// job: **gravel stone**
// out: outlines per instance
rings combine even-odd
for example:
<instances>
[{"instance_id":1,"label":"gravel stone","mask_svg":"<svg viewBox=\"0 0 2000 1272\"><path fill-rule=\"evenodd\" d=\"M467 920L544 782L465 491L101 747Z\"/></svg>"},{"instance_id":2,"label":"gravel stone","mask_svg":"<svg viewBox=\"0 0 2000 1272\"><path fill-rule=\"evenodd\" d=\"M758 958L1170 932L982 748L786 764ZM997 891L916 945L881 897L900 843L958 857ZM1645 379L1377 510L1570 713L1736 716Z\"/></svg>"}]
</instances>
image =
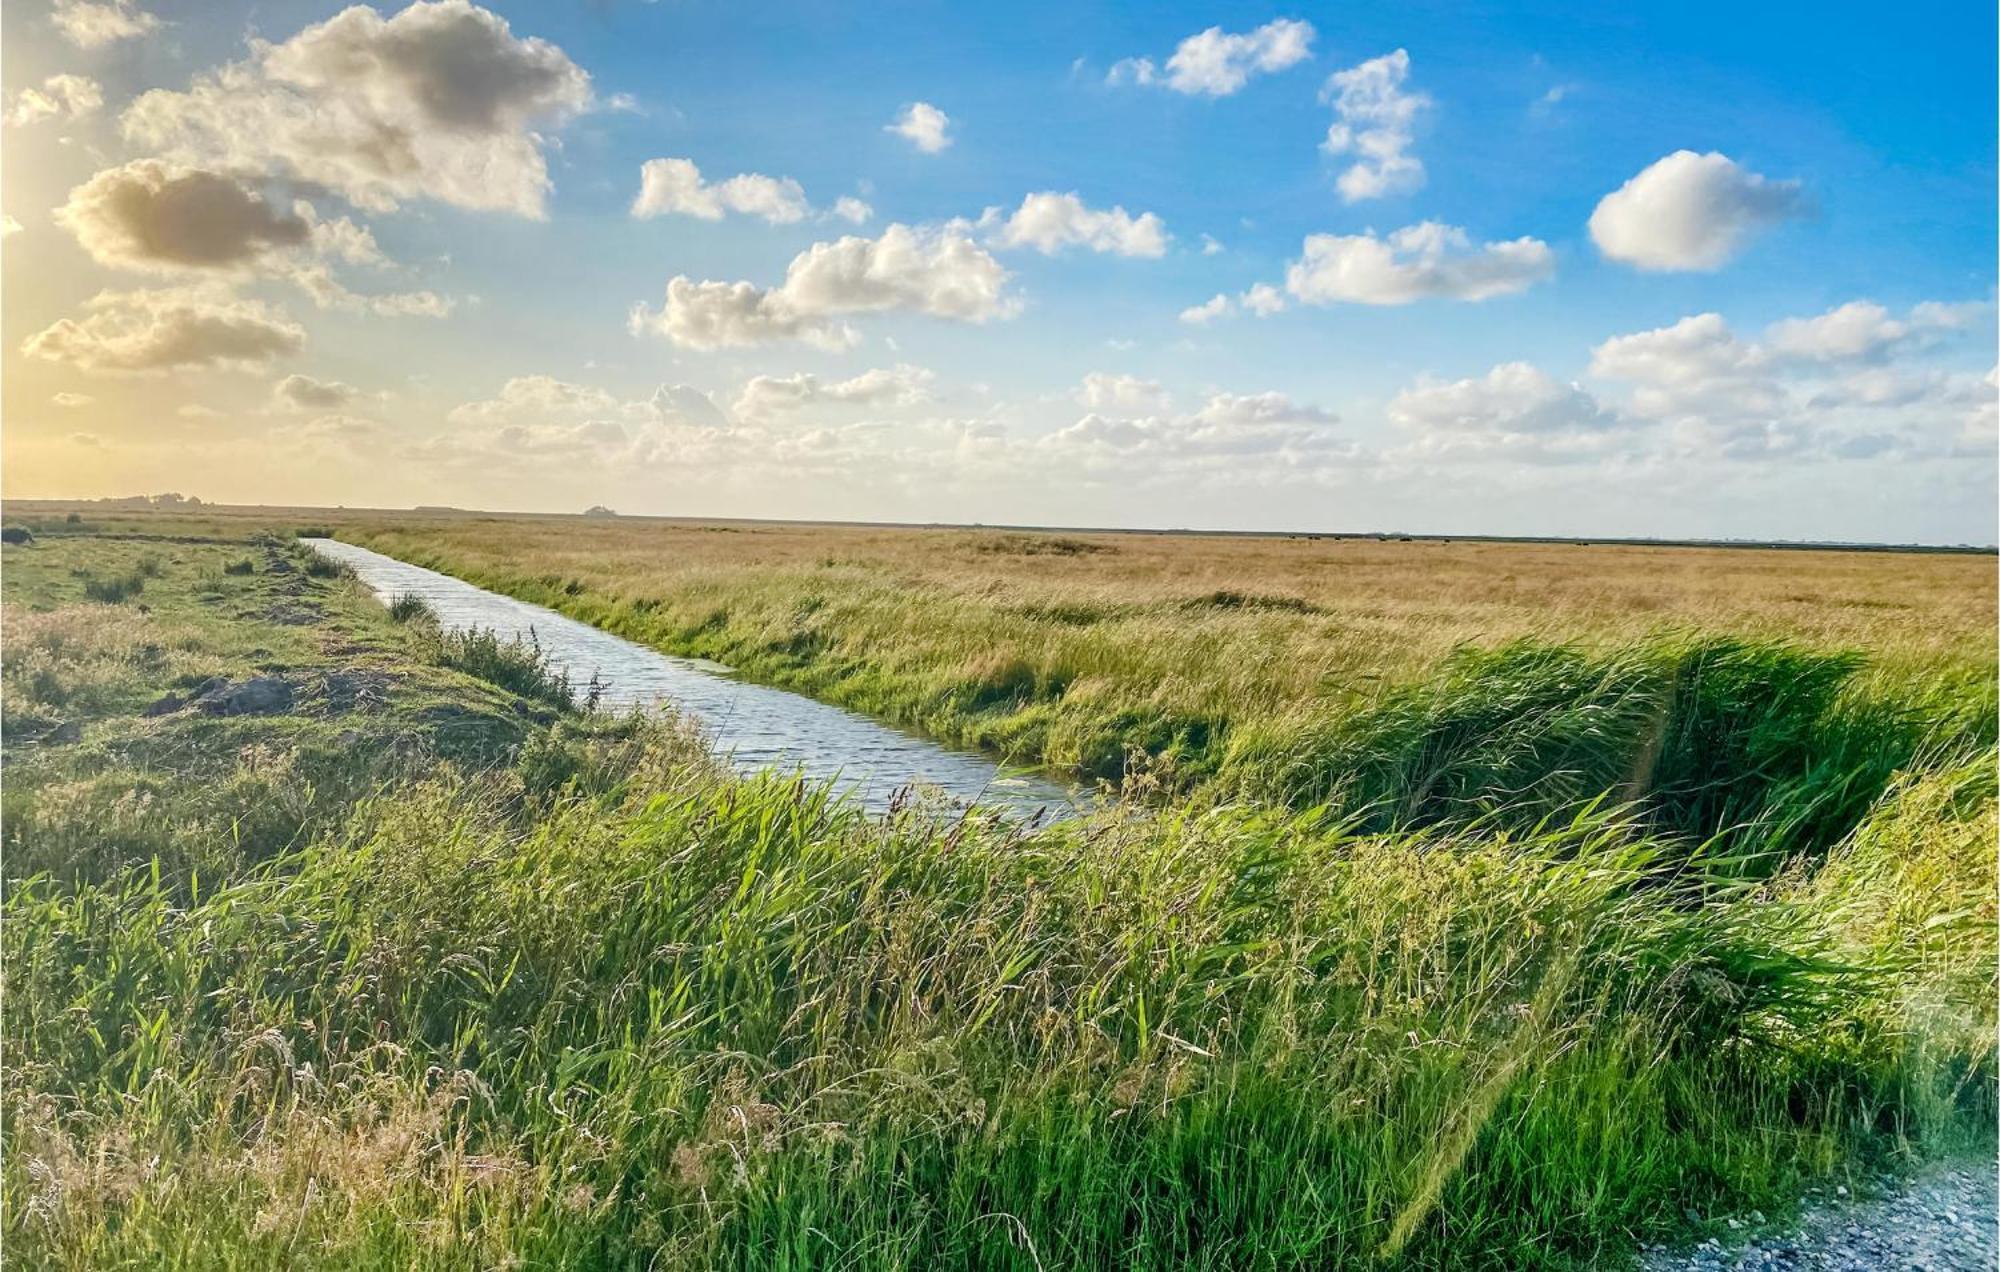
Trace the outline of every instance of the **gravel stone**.
<instances>
[{"instance_id":1,"label":"gravel stone","mask_svg":"<svg viewBox=\"0 0 2000 1272\"><path fill-rule=\"evenodd\" d=\"M1996 1175L1992 1162L1956 1162L1933 1167L1907 1180L1884 1179L1878 1194L1864 1199L1850 1197L1846 1186L1839 1186L1781 1229L1760 1232L1740 1244L1733 1236L1727 1246L1711 1238L1691 1248L1649 1251L1638 1263L1645 1272L1692 1272L1713 1269L1811 1269L1817 1272L1874 1272L1891 1268L1934 1272L1992 1272L2000 1253L1996 1248ZM1759 1229L1762 1216L1752 1211L1747 1228ZM1747 1226L1739 1219L1729 1218L1729 1227Z\"/></svg>"}]
</instances>

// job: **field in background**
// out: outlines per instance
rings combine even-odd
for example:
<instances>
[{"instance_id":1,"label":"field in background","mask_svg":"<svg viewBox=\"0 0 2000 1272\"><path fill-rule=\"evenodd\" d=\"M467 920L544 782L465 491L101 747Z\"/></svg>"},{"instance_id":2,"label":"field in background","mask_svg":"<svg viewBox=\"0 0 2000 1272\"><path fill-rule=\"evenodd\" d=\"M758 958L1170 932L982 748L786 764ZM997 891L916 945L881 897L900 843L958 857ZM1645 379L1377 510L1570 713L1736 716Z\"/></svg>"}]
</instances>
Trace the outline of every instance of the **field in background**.
<instances>
[{"instance_id":1,"label":"field in background","mask_svg":"<svg viewBox=\"0 0 2000 1272\"><path fill-rule=\"evenodd\" d=\"M292 513L25 516L36 542L5 548L6 1228L10 1253L59 1266L691 1266L1605 1266L1639 1242L1786 1205L1808 1179L1990 1141L1995 1106L1992 558L1555 546L1256 540ZM316 527L655 642L933 729L1126 781L1135 801L1037 832L915 813L878 823L791 782L728 778L685 735L566 708L524 655L449 640L288 545ZM146 714L162 696L262 674L296 688L291 706L271 715Z\"/></svg>"}]
</instances>

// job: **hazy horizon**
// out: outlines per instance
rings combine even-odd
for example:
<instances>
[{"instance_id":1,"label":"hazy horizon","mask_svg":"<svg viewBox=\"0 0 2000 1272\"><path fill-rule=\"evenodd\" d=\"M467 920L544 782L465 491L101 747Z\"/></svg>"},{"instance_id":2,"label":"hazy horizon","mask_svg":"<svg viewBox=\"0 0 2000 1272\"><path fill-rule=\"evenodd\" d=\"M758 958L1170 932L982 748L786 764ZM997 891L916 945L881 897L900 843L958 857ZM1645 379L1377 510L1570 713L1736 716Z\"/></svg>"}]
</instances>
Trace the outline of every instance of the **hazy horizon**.
<instances>
[{"instance_id":1,"label":"hazy horizon","mask_svg":"<svg viewBox=\"0 0 2000 1272\"><path fill-rule=\"evenodd\" d=\"M998 13L891 4L843 14L797 6L241 3L60 0L7 6L4 25L4 497L111 498L176 489L209 502L575 512L599 503L631 515L1207 530L1989 544L1995 540L1993 14L1904 22L1892 41L1859 19L1664 3L1584 16L1173 5L1120 14L1031 5Z\"/></svg>"}]
</instances>

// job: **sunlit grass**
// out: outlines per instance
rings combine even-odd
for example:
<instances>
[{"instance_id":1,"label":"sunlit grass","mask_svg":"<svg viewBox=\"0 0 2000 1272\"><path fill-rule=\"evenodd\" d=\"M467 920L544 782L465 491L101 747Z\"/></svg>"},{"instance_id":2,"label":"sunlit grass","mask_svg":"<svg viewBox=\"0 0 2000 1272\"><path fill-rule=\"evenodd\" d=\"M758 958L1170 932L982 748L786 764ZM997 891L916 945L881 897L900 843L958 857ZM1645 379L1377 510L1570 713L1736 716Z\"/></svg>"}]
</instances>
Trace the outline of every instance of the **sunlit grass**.
<instances>
[{"instance_id":1,"label":"sunlit grass","mask_svg":"<svg viewBox=\"0 0 2000 1272\"><path fill-rule=\"evenodd\" d=\"M1299 669L1366 626L1354 595L1305 587L1279 569L1226 582L1162 552L1149 578L1135 548L1023 550L1014 535L970 536L936 561L834 535L831 567L763 571L750 552L705 560L699 589L662 562L652 584L597 582L588 563L625 540L520 549L537 573L513 589L654 640L923 716L939 731L1116 751L1134 799L1034 830L917 806L884 821L781 777L735 780L679 728L579 713L534 647L441 632L416 605L378 606L347 576L234 569L244 542L151 546L36 525L36 542L6 549L4 1032L5 1247L29 1267L1597 1267L1714 1215L1785 1208L1810 1179L1991 1141L1995 1104L1994 699L1975 635L1874 616L1839 641L1835 613L1782 634L1732 611L1499 623L1480 636L1379 638ZM301 687L295 714L249 721L140 714L159 694L209 677L278 673ZM84 600L85 577L114 577L154 553L145 611ZM1034 601L1010 561L1070 571L1121 562L1116 584L1057 575ZM59 720L83 726L67 745L34 741Z\"/></svg>"}]
</instances>

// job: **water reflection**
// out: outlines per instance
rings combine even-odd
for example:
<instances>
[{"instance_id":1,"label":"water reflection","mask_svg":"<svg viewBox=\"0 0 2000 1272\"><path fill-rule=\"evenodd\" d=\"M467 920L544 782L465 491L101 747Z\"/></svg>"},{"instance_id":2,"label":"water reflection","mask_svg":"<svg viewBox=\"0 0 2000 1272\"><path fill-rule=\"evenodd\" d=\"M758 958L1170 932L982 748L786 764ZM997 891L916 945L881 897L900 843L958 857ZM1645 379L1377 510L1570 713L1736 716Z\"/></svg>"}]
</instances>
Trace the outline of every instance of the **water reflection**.
<instances>
[{"instance_id":1,"label":"water reflection","mask_svg":"<svg viewBox=\"0 0 2000 1272\"><path fill-rule=\"evenodd\" d=\"M898 792L913 785L932 786L958 802L1001 808L1018 815L1068 816L1075 811L1072 793L1044 778L1003 772L988 757L954 750L837 707L779 689L735 681L710 661L669 656L538 606L483 590L456 578L337 540L310 537L305 542L326 556L348 565L385 603L400 594L421 597L447 628L491 630L503 639L534 637L555 667L581 687L595 678L603 687L600 704L611 709L669 705L700 724L718 751L744 772L772 768L832 781L872 811L885 811Z\"/></svg>"}]
</instances>

